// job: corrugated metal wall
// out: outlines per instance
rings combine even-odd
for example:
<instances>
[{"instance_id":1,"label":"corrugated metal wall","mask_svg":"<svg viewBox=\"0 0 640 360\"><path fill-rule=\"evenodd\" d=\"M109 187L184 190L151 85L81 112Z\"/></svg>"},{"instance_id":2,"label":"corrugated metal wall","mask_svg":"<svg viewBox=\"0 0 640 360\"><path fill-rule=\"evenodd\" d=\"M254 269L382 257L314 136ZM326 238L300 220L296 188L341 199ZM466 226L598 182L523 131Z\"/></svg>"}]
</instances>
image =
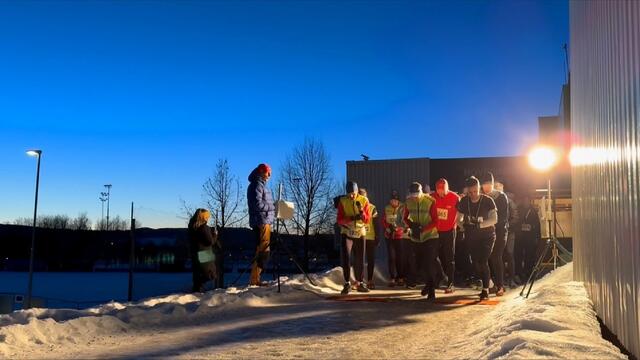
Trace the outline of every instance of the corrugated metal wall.
<instances>
[{"instance_id":1,"label":"corrugated metal wall","mask_svg":"<svg viewBox=\"0 0 640 360\"><path fill-rule=\"evenodd\" d=\"M584 282L600 317L632 353L640 357L640 322L639 311L640 289L640 176L639 171L640 119L640 1L585 1L579 0L570 2L571 92L572 130L574 137L572 179L573 177L574 271L576 279Z\"/></svg>"},{"instance_id":2,"label":"corrugated metal wall","mask_svg":"<svg viewBox=\"0 0 640 360\"><path fill-rule=\"evenodd\" d=\"M409 186L412 182L417 181L424 185L429 183L429 176L430 160L427 158L417 158L415 159L381 160L359 161L351 161L347 162L347 180L355 181L362 187L367 189L370 201L376 205L381 211L387 203L392 190L398 190L402 198L407 194Z\"/></svg>"}]
</instances>

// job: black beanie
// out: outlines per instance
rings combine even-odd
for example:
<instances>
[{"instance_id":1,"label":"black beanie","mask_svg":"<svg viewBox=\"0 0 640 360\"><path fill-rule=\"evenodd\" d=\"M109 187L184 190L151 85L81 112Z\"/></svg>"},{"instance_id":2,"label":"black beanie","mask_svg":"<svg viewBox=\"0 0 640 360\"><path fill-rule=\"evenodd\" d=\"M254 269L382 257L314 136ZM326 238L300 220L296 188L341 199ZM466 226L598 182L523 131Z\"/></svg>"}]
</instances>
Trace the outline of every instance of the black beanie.
<instances>
[{"instance_id":1,"label":"black beanie","mask_svg":"<svg viewBox=\"0 0 640 360\"><path fill-rule=\"evenodd\" d=\"M398 192L399 191L393 190L391 194L390 200L391 199L400 200L400 197Z\"/></svg>"},{"instance_id":2,"label":"black beanie","mask_svg":"<svg viewBox=\"0 0 640 360\"><path fill-rule=\"evenodd\" d=\"M465 186L467 187L480 186L480 182L479 181L475 176L471 176L465 180Z\"/></svg>"},{"instance_id":3,"label":"black beanie","mask_svg":"<svg viewBox=\"0 0 640 360\"><path fill-rule=\"evenodd\" d=\"M347 194L352 193L357 193L358 191L358 187L357 183L352 181L348 181L346 185L346 192Z\"/></svg>"},{"instance_id":4,"label":"black beanie","mask_svg":"<svg viewBox=\"0 0 640 360\"><path fill-rule=\"evenodd\" d=\"M481 184L488 183L494 183L494 177L492 173L491 172L487 172L481 176L480 181Z\"/></svg>"}]
</instances>

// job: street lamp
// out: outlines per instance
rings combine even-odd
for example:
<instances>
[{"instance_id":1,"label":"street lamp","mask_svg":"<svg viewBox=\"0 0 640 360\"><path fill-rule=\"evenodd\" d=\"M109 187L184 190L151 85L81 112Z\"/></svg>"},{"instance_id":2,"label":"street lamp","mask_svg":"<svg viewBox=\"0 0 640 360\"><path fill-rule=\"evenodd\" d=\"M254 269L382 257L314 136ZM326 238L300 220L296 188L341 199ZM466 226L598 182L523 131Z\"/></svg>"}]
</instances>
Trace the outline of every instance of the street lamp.
<instances>
[{"instance_id":1,"label":"street lamp","mask_svg":"<svg viewBox=\"0 0 640 360\"><path fill-rule=\"evenodd\" d=\"M42 152L41 150L33 149L26 152L29 156L37 157L37 168L36 179L35 198L34 211L32 231L32 236L30 252L29 272L28 285L27 297L26 302L26 309L31 308L33 278L34 256L35 241L36 229L37 213L38 199L39 185L40 167Z\"/></svg>"}]
</instances>

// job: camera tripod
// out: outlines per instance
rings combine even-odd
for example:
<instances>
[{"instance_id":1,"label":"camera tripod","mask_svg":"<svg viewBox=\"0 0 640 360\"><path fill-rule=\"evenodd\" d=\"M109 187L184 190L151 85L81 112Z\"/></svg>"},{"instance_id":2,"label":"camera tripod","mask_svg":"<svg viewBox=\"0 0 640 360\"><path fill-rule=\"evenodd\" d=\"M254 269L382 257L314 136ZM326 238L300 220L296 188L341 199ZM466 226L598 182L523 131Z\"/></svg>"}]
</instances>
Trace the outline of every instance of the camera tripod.
<instances>
[{"instance_id":1,"label":"camera tripod","mask_svg":"<svg viewBox=\"0 0 640 360\"><path fill-rule=\"evenodd\" d=\"M562 246L556 237L551 237L546 240L545 247L538 259L527 281L524 285L520 293L521 297L524 293L528 285L529 287L525 297L528 298L534 283L545 267L549 267L553 266L553 269L556 269L559 260L565 263L565 264L571 261L572 253ZM551 251L551 255L546 262L548 252Z\"/></svg>"},{"instance_id":2,"label":"camera tripod","mask_svg":"<svg viewBox=\"0 0 640 360\"><path fill-rule=\"evenodd\" d=\"M547 234L545 247L537 260L535 265L531 272L520 293L520 297L524 294L526 287L530 286L525 297L528 298L534 283L545 267L553 267L554 271L557 267L559 259L566 264L571 261L573 254L563 246L558 240L556 236L557 217L556 216L555 199L552 198L551 183L551 179L548 179L547 186L547 193L549 204L545 212L547 221ZM545 261L550 250L552 255Z\"/></svg>"}]
</instances>

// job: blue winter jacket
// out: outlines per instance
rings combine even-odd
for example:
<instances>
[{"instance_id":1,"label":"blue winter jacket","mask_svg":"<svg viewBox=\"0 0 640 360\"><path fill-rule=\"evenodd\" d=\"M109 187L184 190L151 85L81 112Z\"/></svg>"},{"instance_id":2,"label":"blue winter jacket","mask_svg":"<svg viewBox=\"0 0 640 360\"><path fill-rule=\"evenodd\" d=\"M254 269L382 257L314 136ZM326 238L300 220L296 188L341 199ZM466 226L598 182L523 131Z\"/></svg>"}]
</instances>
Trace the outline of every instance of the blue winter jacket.
<instances>
[{"instance_id":1,"label":"blue winter jacket","mask_svg":"<svg viewBox=\"0 0 640 360\"><path fill-rule=\"evenodd\" d=\"M266 187L266 182L260 175L257 168L253 170L248 179L250 183L247 190L247 195L249 214L249 222L251 227L255 227L259 225L272 224L275 217L275 206L270 188Z\"/></svg>"}]
</instances>

